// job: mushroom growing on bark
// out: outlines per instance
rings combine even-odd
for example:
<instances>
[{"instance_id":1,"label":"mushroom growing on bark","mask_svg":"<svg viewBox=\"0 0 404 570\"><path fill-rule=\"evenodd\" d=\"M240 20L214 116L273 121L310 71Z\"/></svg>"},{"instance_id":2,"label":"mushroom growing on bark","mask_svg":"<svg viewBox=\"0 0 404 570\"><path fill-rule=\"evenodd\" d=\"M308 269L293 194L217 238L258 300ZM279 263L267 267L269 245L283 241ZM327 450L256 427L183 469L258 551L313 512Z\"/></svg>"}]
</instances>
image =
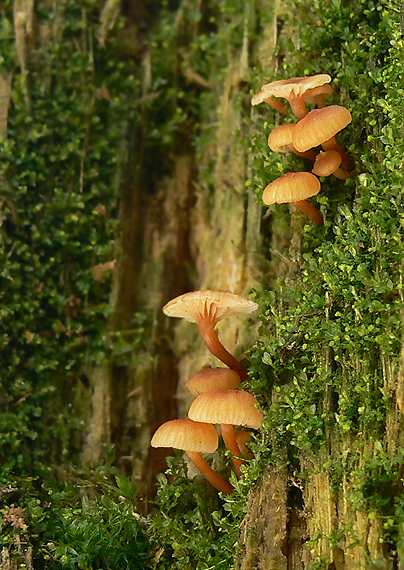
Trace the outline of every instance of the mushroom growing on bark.
<instances>
[{"instance_id":1,"label":"mushroom growing on bark","mask_svg":"<svg viewBox=\"0 0 404 570\"><path fill-rule=\"evenodd\" d=\"M217 432L215 428L212 424L192 421L191 419L178 419L169 421L160 426L155 433L151 441L152 447L170 447L183 450L201 472L216 489L226 494L231 494L234 488L216 472L202 456L201 453L212 453L217 450L219 441Z\"/></svg>"},{"instance_id":2,"label":"mushroom growing on bark","mask_svg":"<svg viewBox=\"0 0 404 570\"><path fill-rule=\"evenodd\" d=\"M305 101L305 94L309 91L331 82L331 77L327 74L320 74L314 76L302 77L276 81L263 85L260 92L253 96L251 102L253 106L265 101L271 104L270 100L274 97L286 99L290 104L293 112L298 119L303 118L307 113L307 109Z\"/></svg>"},{"instance_id":3,"label":"mushroom growing on bark","mask_svg":"<svg viewBox=\"0 0 404 570\"><path fill-rule=\"evenodd\" d=\"M262 423L263 417L256 406L258 402L254 396L248 392L240 390L214 390L200 394L191 405L188 416L195 421L208 422L214 424L220 424L223 439L227 448L233 455L232 459L234 464L237 475L241 476L240 465L244 462L239 459L240 453L235 434L233 425L259 429Z\"/></svg>"},{"instance_id":4,"label":"mushroom growing on bark","mask_svg":"<svg viewBox=\"0 0 404 570\"><path fill-rule=\"evenodd\" d=\"M233 293L222 291L206 290L204 291L196 291L184 294L172 300L163 307L163 311L167 316L184 318L190 322L195 322L198 326L199 331L206 345L210 352L224 363L237 372L242 379L247 379L248 377L246 369L243 364L227 351L221 343L215 330L216 324L224 318L231 315L248 314L254 311L258 308L258 304Z\"/></svg>"},{"instance_id":5,"label":"mushroom growing on bark","mask_svg":"<svg viewBox=\"0 0 404 570\"><path fill-rule=\"evenodd\" d=\"M211 390L236 389L239 387L241 380L239 375L235 370L224 368L205 368L194 374L186 384L192 395L196 397L202 393Z\"/></svg>"},{"instance_id":6,"label":"mushroom growing on bark","mask_svg":"<svg viewBox=\"0 0 404 570\"><path fill-rule=\"evenodd\" d=\"M331 105L320 109L313 109L302 119L297 123L293 133L293 137L292 141L295 148L300 152L304 152L310 149L321 145L324 150L335 150L341 155L343 167L350 172L351 164L351 157L336 141L335 135L347 126L352 120L352 116L349 110L342 106L336 105Z\"/></svg>"},{"instance_id":7,"label":"mushroom growing on bark","mask_svg":"<svg viewBox=\"0 0 404 570\"><path fill-rule=\"evenodd\" d=\"M305 172L295 172L285 174L280 177L269 184L264 190L262 198L264 203L268 205L276 203L293 203L298 209L306 214L318 225L323 225L323 217L320 211L313 205L307 202L307 198L316 195L320 191L321 187L320 181L313 174Z\"/></svg>"}]
</instances>

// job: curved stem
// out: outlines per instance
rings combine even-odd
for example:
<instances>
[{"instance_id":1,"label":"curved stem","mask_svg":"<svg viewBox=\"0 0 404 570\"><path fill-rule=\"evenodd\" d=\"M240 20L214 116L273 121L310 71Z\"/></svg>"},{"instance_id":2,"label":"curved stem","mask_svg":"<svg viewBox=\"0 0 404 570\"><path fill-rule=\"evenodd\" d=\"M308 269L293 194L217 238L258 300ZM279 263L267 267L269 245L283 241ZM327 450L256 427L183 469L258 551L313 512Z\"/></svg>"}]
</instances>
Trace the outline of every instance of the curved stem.
<instances>
[{"instance_id":1,"label":"curved stem","mask_svg":"<svg viewBox=\"0 0 404 570\"><path fill-rule=\"evenodd\" d=\"M321 212L314 206L305 200L300 200L302 201L293 202L297 209L301 211L310 217L313 222L318 225L323 225L324 221Z\"/></svg>"},{"instance_id":2,"label":"curved stem","mask_svg":"<svg viewBox=\"0 0 404 570\"><path fill-rule=\"evenodd\" d=\"M240 456L240 452L235 436L234 429L232 424L221 424L221 431L223 439L227 449L231 452L233 456L232 459L235 469L237 476L240 477L241 475L240 467L244 462L236 457Z\"/></svg>"},{"instance_id":3,"label":"curved stem","mask_svg":"<svg viewBox=\"0 0 404 570\"><path fill-rule=\"evenodd\" d=\"M303 96L300 96L296 97L291 97L289 100L291 107L292 110L297 119L299 120L306 116L308 112Z\"/></svg>"},{"instance_id":4,"label":"curved stem","mask_svg":"<svg viewBox=\"0 0 404 570\"><path fill-rule=\"evenodd\" d=\"M284 102L278 99L276 99L272 97L269 97L263 101L267 103L272 107L281 113L287 115L288 111L287 107Z\"/></svg>"},{"instance_id":5,"label":"curved stem","mask_svg":"<svg viewBox=\"0 0 404 570\"><path fill-rule=\"evenodd\" d=\"M200 452L185 451L189 458L207 479L217 490L226 494L230 494L235 490L232 486L215 471L212 468L206 460L202 456Z\"/></svg>"},{"instance_id":6,"label":"curved stem","mask_svg":"<svg viewBox=\"0 0 404 570\"><path fill-rule=\"evenodd\" d=\"M317 152L313 150L309 150L304 152L301 152L297 151L293 144L288 145L288 146L291 151L297 155L303 158L306 158L313 161L314 162L317 155Z\"/></svg>"},{"instance_id":7,"label":"curved stem","mask_svg":"<svg viewBox=\"0 0 404 570\"><path fill-rule=\"evenodd\" d=\"M197 323L201 336L210 352L224 363L237 372L242 380L248 379L247 371L243 364L227 351L220 341L213 325L201 318L201 321Z\"/></svg>"}]
</instances>

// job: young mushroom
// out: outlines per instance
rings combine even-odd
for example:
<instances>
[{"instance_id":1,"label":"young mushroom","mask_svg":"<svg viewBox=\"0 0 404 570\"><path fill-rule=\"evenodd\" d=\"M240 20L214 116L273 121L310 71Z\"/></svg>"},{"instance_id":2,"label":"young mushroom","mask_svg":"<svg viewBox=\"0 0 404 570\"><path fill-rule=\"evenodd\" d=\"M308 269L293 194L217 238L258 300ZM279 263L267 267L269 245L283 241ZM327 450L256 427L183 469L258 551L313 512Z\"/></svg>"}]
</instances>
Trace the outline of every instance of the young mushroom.
<instances>
[{"instance_id":1,"label":"young mushroom","mask_svg":"<svg viewBox=\"0 0 404 570\"><path fill-rule=\"evenodd\" d=\"M302 77L276 81L263 85L260 92L253 96L251 102L253 106L265 101L271 104L270 99L274 97L286 99L290 104L293 112L298 119L303 118L307 113L307 109L304 97L307 91L311 90L331 82L331 77L327 74L313 75L315 76Z\"/></svg>"},{"instance_id":2,"label":"young mushroom","mask_svg":"<svg viewBox=\"0 0 404 570\"><path fill-rule=\"evenodd\" d=\"M195 322L198 326L199 331L207 347L213 355L217 357L225 364L237 372L242 379L247 379L248 377L246 369L243 364L227 351L221 343L215 330L217 323L227 316L241 314L248 314L254 311L258 308L258 304L233 293L222 291L204 290L206 291L196 291L184 294L172 300L163 307L163 311L167 316L184 318L190 322Z\"/></svg>"},{"instance_id":3,"label":"young mushroom","mask_svg":"<svg viewBox=\"0 0 404 570\"><path fill-rule=\"evenodd\" d=\"M327 98L332 95L333 91L332 87L328 84L323 85L307 91L304 96L305 102L309 104L316 104L320 108L325 107Z\"/></svg>"},{"instance_id":4,"label":"young mushroom","mask_svg":"<svg viewBox=\"0 0 404 570\"><path fill-rule=\"evenodd\" d=\"M235 431L235 436L241 455L246 459L252 459L254 456L247 446L246 444L250 442L252 438L251 434L247 431L243 429Z\"/></svg>"},{"instance_id":5,"label":"young mushroom","mask_svg":"<svg viewBox=\"0 0 404 570\"><path fill-rule=\"evenodd\" d=\"M315 175L320 176L326 177L332 174L339 179L345 180L349 177L349 172L340 168L342 160L341 155L335 150L329 150L322 152L318 153L315 160L312 171Z\"/></svg>"},{"instance_id":6,"label":"young mushroom","mask_svg":"<svg viewBox=\"0 0 404 570\"><path fill-rule=\"evenodd\" d=\"M351 168L351 157L336 141L335 135L347 126L352 120L352 116L349 110L342 106L336 105L331 105L326 107L312 110L302 119L297 123L293 133L292 143L299 152L304 152L310 149L321 145L324 150L335 150L341 155L343 167L349 172Z\"/></svg>"},{"instance_id":7,"label":"young mushroom","mask_svg":"<svg viewBox=\"0 0 404 570\"><path fill-rule=\"evenodd\" d=\"M169 421L160 426L155 433L151 441L152 447L170 447L183 450L200 471L217 490L230 495L234 489L231 485L216 472L203 457L201 453L212 453L217 450L219 441L217 432L212 424L192 421L191 419L179 419Z\"/></svg>"},{"instance_id":8,"label":"young mushroom","mask_svg":"<svg viewBox=\"0 0 404 570\"><path fill-rule=\"evenodd\" d=\"M239 375L235 370L224 368L205 368L193 375L186 385L194 397L196 397L200 394L207 391L212 390L236 389L239 387L241 380Z\"/></svg>"},{"instance_id":9,"label":"young mushroom","mask_svg":"<svg viewBox=\"0 0 404 570\"><path fill-rule=\"evenodd\" d=\"M315 224L319 225L323 225L323 217L320 211L306 200L315 195L320 191L321 187L320 181L312 174L305 172L294 172L285 174L272 182L265 188L262 197L263 201L267 206L276 203L292 203L301 211L308 215Z\"/></svg>"},{"instance_id":10,"label":"young mushroom","mask_svg":"<svg viewBox=\"0 0 404 570\"><path fill-rule=\"evenodd\" d=\"M188 416L195 421L208 422L214 424L220 424L222 436L227 449L232 453L232 458L237 475L241 476L240 466L244 462L239 459L240 453L235 434L233 425L257 429L259 429L262 423L263 417L256 406L258 402L254 396L248 392L240 390L214 390L200 394L191 405Z\"/></svg>"}]
</instances>

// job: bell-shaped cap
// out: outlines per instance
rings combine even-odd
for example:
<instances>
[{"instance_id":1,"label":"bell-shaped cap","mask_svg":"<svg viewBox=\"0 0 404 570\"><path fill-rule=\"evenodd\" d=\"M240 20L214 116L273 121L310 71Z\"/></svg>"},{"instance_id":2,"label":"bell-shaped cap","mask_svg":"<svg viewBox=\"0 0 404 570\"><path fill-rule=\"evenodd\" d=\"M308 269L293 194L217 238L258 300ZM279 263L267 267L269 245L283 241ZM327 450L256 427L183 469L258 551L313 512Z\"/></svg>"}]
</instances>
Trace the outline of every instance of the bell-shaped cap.
<instances>
[{"instance_id":1,"label":"bell-shaped cap","mask_svg":"<svg viewBox=\"0 0 404 570\"><path fill-rule=\"evenodd\" d=\"M285 124L278 127L271 132L268 138L268 145L271 150L275 152L286 152L290 150L290 146L292 143L293 134L295 126L295 122L290 124Z\"/></svg>"},{"instance_id":2,"label":"bell-shaped cap","mask_svg":"<svg viewBox=\"0 0 404 570\"><path fill-rule=\"evenodd\" d=\"M312 172L318 176L328 176L337 170L340 166L342 161L342 157L337 151L333 150L326 150L328 151L318 153L315 161L313 167Z\"/></svg>"},{"instance_id":3,"label":"bell-shaped cap","mask_svg":"<svg viewBox=\"0 0 404 570\"><path fill-rule=\"evenodd\" d=\"M196 397L202 393L211 390L218 390L237 389L241 382L239 374L233 369L216 367L218 368L206 368L201 370L192 376L190 380L186 384L192 395Z\"/></svg>"},{"instance_id":4,"label":"bell-shaped cap","mask_svg":"<svg viewBox=\"0 0 404 570\"><path fill-rule=\"evenodd\" d=\"M303 152L314 147L321 145L332 138L352 121L352 116L349 110L342 106L335 105L331 105L318 109L314 109L311 111L297 123L293 133L293 145L299 152Z\"/></svg>"},{"instance_id":5,"label":"bell-shaped cap","mask_svg":"<svg viewBox=\"0 0 404 570\"><path fill-rule=\"evenodd\" d=\"M168 316L185 318L187 321L199 323L201 319L205 319L214 324L231 315L247 314L253 312L258 308L258 304L252 301L235 294L225 291L205 290L203 291L196 291L184 294L170 301L163 308L163 312Z\"/></svg>"},{"instance_id":6,"label":"bell-shaped cap","mask_svg":"<svg viewBox=\"0 0 404 570\"><path fill-rule=\"evenodd\" d=\"M321 184L317 177L310 173L306 172L292 172L283 175L269 184L265 189L262 197L263 201L267 206L275 203L288 203L301 201L317 194L321 188Z\"/></svg>"},{"instance_id":7,"label":"bell-shaped cap","mask_svg":"<svg viewBox=\"0 0 404 570\"><path fill-rule=\"evenodd\" d=\"M261 426L263 417L256 406L258 402L254 396L248 392L240 390L213 390L201 394L195 399L190 408L188 416L195 421L208 422L214 424L228 424L235 425L257 429Z\"/></svg>"},{"instance_id":8,"label":"bell-shaped cap","mask_svg":"<svg viewBox=\"0 0 404 570\"><path fill-rule=\"evenodd\" d=\"M169 421L161 425L155 433L151 441L151 447L170 447L183 450L204 453L213 453L218 447L219 440L217 432L215 428L212 424L194 421L188 419L178 419Z\"/></svg>"}]
</instances>

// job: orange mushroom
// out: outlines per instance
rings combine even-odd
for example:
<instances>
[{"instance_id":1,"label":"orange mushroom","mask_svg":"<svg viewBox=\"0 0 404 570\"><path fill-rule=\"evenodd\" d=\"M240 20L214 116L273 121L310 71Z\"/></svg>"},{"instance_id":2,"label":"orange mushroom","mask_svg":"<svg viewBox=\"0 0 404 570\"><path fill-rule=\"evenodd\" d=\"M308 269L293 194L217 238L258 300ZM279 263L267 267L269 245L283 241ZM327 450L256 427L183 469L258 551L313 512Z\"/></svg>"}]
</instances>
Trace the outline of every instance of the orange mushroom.
<instances>
[{"instance_id":1,"label":"orange mushroom","mask_svg":"<svg viewBox=\"0 0 404 570\"><path fill-rule=\"evenodd\" d=\"M314 161L316 156L316 152L311 150L304 153L297 151L292 142L294 129L296 125L294 122L289 124L285 124L278 127L271 132L268 138L268 145L271 150L275 152L284 152L291 151L301 157L310 159L310 160Z\"/></svg>"},{"instance_id":2,"label":"orange mushroom","mask_svg":"<svg viewBox=\"0 0 404 570\"><path fill-rule=\"evenodd\" d=\"M268 185L264 190L262 198L264 203L268 205L276 203L292 203L301 211L308 215L316 225L323 225L323 217L320 211L313 205L308 202L307 199L317 194L321 188L321 184L317 177L312 174L305 172L291 172L283 175Z\"/></svg>"},{"instance_id":3,"label":"orange mushroom","mask_svg":"<svg viewBox=\"0 0 404 570\"><path fill-rule=\"evenodd\" d=\"M212 424L192 421L191 419L179 419L169 421L160 426L155 433L151 441L152 447L171 447L185 451L189 458L217 490L230 495L235 489L215 471L203 457L201 453L212 453L217 450L219 441L217 432Z\"/></svg>"},{"instance_id":4,"label":"orange mushroom","mask_svg":"<svg viewBox=\"0 0 404 570\"><path fill-rule=\"evenodd\" d=\"M241 380L239 374L235 371L231 369L221 368L205 368L194 374L186 384L192 395L196 397L203 392L211 390L232 389L236 389L239 387Z\"/></svg>"},{"instance_id":5,"label":"orange mushroom","mask_svg":"<svg viewBox=\"0 0 404 570\"><path fill-rule=\"evenodd\" d=\"M234 464L237 475L241 476L240 465L244 463L239 458L240 452L235 435L234 429L234 425L252 428L259 429L262 423L263 417L256 406L258 402L254 396L248 392L240 390L215 390L201 393L191 405L188 416L195 421L208 422L214 424L220 424L223 439L227 448L233 455L232 459Z\"/></svg>"},{"instance_id":6,"label":"orange mushroom","mask_svg":"<svg viewBox=\"0 0 404 570\"><path fill-rule=\"evenodd\" d=\"M204 341L210 352L224 363L237 372L242 379L247 379L248 377L245 366L231 354L229 353L221 343L215 330L216 324L225 317L232 315L243 314L247 314L254 311L259 307L256 303L233 293L222 291L204 290L206 291L196 291L184 294L172 300L163 307L163 311L167 316L176 317L181 317L191 322L195 322Z\"/></svg>"},{"instance_id":7,"label":"orange mushroom","mask_svg":"<svg viewBox=\"0 0 404 570\"><path fill-rule=\"evenodd\" d=\"M274 97L287 99L290 104L293 112L298 119L303 118L307 113L306 103L304 97L306 92L331 82L331 77L327 74L320 74L314 76L302 77L276 81L263 85L260 92L253 96L251 102L253 106L265 101Z\"/></svg>"},{"instance_id":8,"label":"orange mushroom","mask_svg":"<svg viewBox=\"0 0 404 570\"><path fill-rule=\"evenodd\" d=\"M293 133L292 143L299 152L303 152L320 145L326 150L335 150L341 155L343 167L349 171L351 167L351 156L343 149L342 149L336 140L335 135L347 126L352 120L352 116L349 110L342 106L336 105L331 105L326 107L312 110L302 119L297 123Z\"/></svg>"}]
</instances>

